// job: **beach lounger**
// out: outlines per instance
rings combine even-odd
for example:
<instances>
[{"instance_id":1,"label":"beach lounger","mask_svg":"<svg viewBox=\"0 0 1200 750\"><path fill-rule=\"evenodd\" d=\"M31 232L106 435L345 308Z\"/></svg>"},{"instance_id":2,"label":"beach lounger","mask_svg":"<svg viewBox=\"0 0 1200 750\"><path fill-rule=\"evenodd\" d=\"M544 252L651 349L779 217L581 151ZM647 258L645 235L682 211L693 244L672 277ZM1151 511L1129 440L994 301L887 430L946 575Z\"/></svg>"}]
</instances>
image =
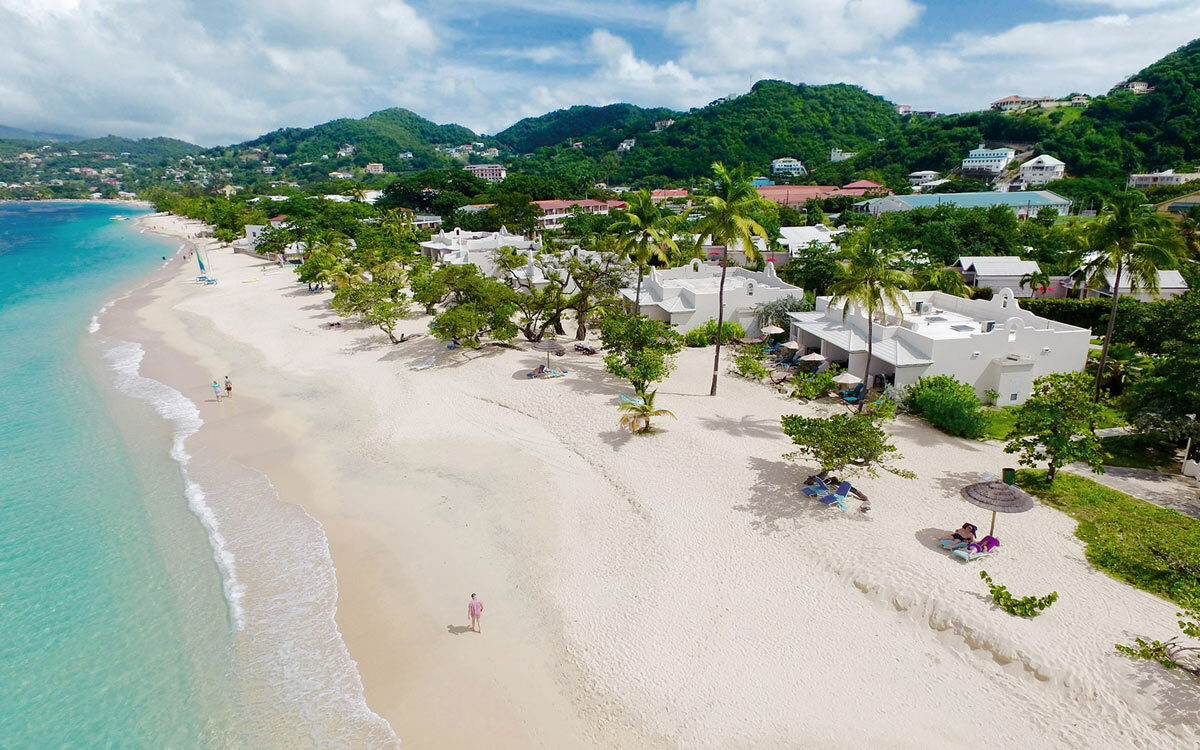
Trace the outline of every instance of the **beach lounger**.
<instances>
[{"instance_id":1,"label":"beach lounger","mask_svg":"<svg viewBox=\"0 0 1200 750\"><path fill-rule=\"evenodd\" d=\"M544 374L548 371L544 364L539 364L536 369L526 374L526 378L534 378Z\"/></svg>"},{"instance_id":2,"label":"beach lounger","mask_svg":"<svg viewBox=\"0 0 1200 750\"><path fill-rule=\"evenodd\" d=\"M575 350L588 355L592 355L598 352L597 348L592 344L584 342L576 342L574 346Z\"/></svg>"},{"instance_id":3,"label":"beach lounger","mask_svg":"<svg viewBox=\"0 0 1200 750\"><path fill-rule=\"evenodd\" d=\"M966 562L970 562L985 557L992 555L998 551L1000 544L998 540L992 536L985 536L984 538L963 548L953 550L951 554L961 559Z\"/></svg>"},{"instance_id":4,"label":"beach lounger","mask_svg":"<svg viewBox=\"0 0 1200 750\"><path fill-rule=\"evenodd\" d=\"M560 370L558 369L544 369L541 376L552 378L564 376L569 372L565 369Z\"/></svg>"},{"instance_id":5,"label":"beach lounger","mask_svg":"<svg viewBox=\"0 0 1200 750\"><path fill-rule=\"evenodd\" d=\"M627 403L637 405L644 405L644 399L638 396L632 397L626 395L622 393L618 395L622 403Z\"/></svg>"},{"instance_id":6,"label":"beach lounger","mask_svg":"<svg viewBox=\"0 0 1200 750\"><path fill-rule=\"evenodd\" d=\"M819 501L827 505L832 505L836 504L842 510L846 510L845 501L850 491L851 485L850 481L842 481L834 492L828 495L817 497Z\"/></svg>"},{"instance_id":7,"label":"beach lounger","mask_svg":"<svg viewBox=\"0 0 1200 750\"><path fill-rule=\"evenodd\" d=\"M419 371L428 369L435 364L435 357L431 356L417 363L410 366L410 370Z\"/></svg>"},{"instance_id":8,"label":"beach lounger","mask_svg":"<svg viewBox=\"0 0 1200 750\"><path fill-rule=\"evenodd\" d=\"M815 477L815 486L803 487L802 493L811 497L820 497L833 494L833 490L829 488L825 482L819 477Z\"/></svg>"},{"instance_id":9,"label":"beach lounger","mask_svg":"<svg viewBox=\"0 0 1200 750\"><path fill-rule=\"evenodd\" d=\"M968 543L960 540L946 539L942 539L937 542L944 549L950 551L966 547Z\"/></svg>"}]
</instances>

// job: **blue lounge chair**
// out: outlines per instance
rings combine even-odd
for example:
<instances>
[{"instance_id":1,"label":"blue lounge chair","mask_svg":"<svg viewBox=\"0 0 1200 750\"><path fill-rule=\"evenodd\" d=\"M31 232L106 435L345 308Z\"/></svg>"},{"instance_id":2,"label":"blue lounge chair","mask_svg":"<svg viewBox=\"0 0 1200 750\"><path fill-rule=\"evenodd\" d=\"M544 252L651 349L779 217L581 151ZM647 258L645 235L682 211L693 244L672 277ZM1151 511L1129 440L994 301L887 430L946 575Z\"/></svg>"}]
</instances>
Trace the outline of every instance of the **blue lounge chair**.
<instances>
[{"instance_id":1,"label":"blue lounge chair","mask_svg":"<svg viewBox=\"0 0 1200 750\"><path fill-rule=\"evenodd\" d=\"M772 343L764 348L763 353L766 354L773 354L777 352L780 348L780 343Z\"/></svg>"},{"instance_id":2,"label":"blue lounge chair","mask_svg":"<svg viewBox=\"0 0 1200 750\"><path fill-rule=\"evenodd\" d=\"M789 366L797 364L798 351L791 351L787 356L779 358L776 364L782 366Z\"/></svg>"},{"instance_id":3,"label":"blue lounge chair","mask_svg":"<svg viewBox=\"0 0 1200 750\"><path fill-rule=\"evenodd\" d=\"M833 490L829 488L827 484L819 477L815 477L815 486L802 487L802 493L811 497L821 497L833 494Z\"/></svg>"},{"instance_id":4,"label":"blue lounge chair","mask_svg":"<svg viewBox=\"0 0 1200 750\"><path fill-rule=\"evenodd\" d=\"M968 542L959 540L949 539L938 540L938 544L944 549L950 551L956 550L967 546Z\"/></svg>"},{"instance_id":5,"label":"blue lounge chair","mask_svg":"<svg viewBox=\"0 0 1200 750\"><path fill-rule=\"evenodd\" d=\"M846 510L845 501L851 489L851 483L843 480L832 494L818 498L819 501L827 505L832 505L836 504L842 510Z\"/></svg>"},{"instance_id":6,"label":"blue lounge chair","mask_svg":"<svg viewBox=\"0 0 1200 750\"><path fill-rule=\"evenodd\" d=\"M852 389L847 391L840 391L840 396L848 403L857 403L862 398L864 390L864 384L860 383Z\"/></svg>"}]
</instances>

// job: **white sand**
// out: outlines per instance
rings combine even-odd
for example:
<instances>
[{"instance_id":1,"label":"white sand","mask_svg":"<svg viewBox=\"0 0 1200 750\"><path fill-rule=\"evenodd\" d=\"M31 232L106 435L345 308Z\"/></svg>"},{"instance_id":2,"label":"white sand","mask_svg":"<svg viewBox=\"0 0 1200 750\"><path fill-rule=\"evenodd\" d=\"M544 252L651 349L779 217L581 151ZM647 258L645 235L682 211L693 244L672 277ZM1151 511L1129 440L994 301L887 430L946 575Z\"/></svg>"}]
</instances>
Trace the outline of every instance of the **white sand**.
<instances>
[{"instance_id":1,"label":"white sand","mask_svg":"<svg viewBox=\"0 0 1200 750\"><path fill-rule=\"evenodd\" d=\"M915 481L884 475L855 481L872 499L871 514L842 513L801 497L798 486L812 468L783 461L790 444L779 430L779 416L841 407L801 407L763 386L723 375L718 397L707 397L712 350L685 350L676 373L660 386L659 405L676 413L656 435L632 437L617 430L617 393L627 388L603 372L602 360L571 353L555 362L571 371L565 379L529 381L522 375L545 357L533 351L452 352L428 335L393 347L381 332L350 324L331 330L327 293L309 294L291 273L227 251L211 251L218 286L182 284L193 266L162 286L140 319L206 368L193 383L172 383L186 393L205 389L211 372L232 372L238 398L268 402L270 427L287 440L240 458L270 475L285 499L300 503L325 526L339 580L338 624L360 668L371 708L389 720L407 747L923 747L971 742L996 747L1191 747L1200 742L1197 690L1178 675L1116 654L1113 643L1175 633L1174 605L1110 579L1087 564L1071 518L1044 507L997 521L1003 551L984 563L963 564L937 550L932 539L968 520L985 528L990 516L962 501L958 488L1013 462L998 446L951 438L904 417L890 428ZM1034 621L1013 617L993 607L977 572L983 567L1018 595L1059 592L1059 601ZM204 402L205 431L253 432L254 427ZM458 634L472 590L486 603L482 635ZM170 217L150 220L158 231L196 231ZM406 332L425 332L428 317L404 322ZM418 373L408 368L431 355L438 364Z\"/></svg>"}]
</instances>

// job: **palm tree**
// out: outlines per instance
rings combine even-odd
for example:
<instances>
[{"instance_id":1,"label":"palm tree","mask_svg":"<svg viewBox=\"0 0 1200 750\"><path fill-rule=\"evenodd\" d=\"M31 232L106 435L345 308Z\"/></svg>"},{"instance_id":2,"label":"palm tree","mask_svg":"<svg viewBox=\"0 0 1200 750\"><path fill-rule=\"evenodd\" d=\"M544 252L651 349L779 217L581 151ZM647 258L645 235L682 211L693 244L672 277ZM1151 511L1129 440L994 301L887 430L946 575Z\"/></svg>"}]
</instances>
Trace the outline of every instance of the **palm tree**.
<instances>
[{"instance_id":1,"label":"palm tree","mask_svg":"<svg viewBox=\"0 0 1200 750\"><path fill-rule=\"evenodd\" d=\"M637 434L649 432L651 428L651 417L669 416L675 418L673 413L665 409L654 409L654 402L656 391L638 392L642 402L622 402L619 408L622 413L619 425L623 428L630 429L631 433Z\"/></svg>"},{"instance_id":2,"label":"palm tree","mask_svg":"<svg viewBox=\"0 0 1200 750\"><path fill-rule=\"evenodd\" d=\"M707 236L712 244L723 246L718 301L717 337L710 395L716 395L723 330L723 297L728 261L728 253L730 245L740 245L749 260L757 253L753 241L756 236L767 242L767 232L751 215L762 199L742 166L731 169L718 161L712 165L714 176L707 184L704 192L698 197L696 209L701 217L693 227L702 242Z\"/></svg>"},{"instance_id":3,"label":"palm tree","mask_svg":"<svg viewBox=\"0 0 1200 750\"><path fill-rule=\"evenodd\" d=\"M960 273L952 268L925 267L917 271L916 281L922 291L938 291L958 297L969 297L971 293L971 288L965 281Z\"/></svg>"},{"instance_id":4,"label":"palm tree","mask_svg":"<svg viewBox=\"0 0 1200 750\"><path fill-rule=\"evenodd\" d=\"M640 292L646 267L655 261L662 263L668 262L667 251L678 249L672 235L673 229L678 225L680 217L663 211L661 207L653 201L650 191L643 189L629 195L626 199L626 209L611 227L611 232L619 238L621 248L637 266L638 276L635 297L635 313L640 315Z\"/></svg>"},{"instance_id":5,"label":"palm tree","mask_svg":"<svg viewBox=\"0 0 1200 750\"><path fill-rule=\"evenodd\" d=\"M1035 298L1039 289L1044 292L1049 287L1051 282L1049 274L1043 271L1037 270L1023 275L1019 281L1019 286L1022 287L1028 286Z\"/></svg>"},{"instance_id":6,"label":"palm tree","mask_svg":"<svg viewBox=\"0 0 1200 750\"><path fill-rule=\"evenodd\" d=\"M848 316L851 306L861 307L867 316L867 355L862 382L870 388L869 376L873 352L873 323L877 314L885 315L892 310L902 319L902 288L915 282L910 275L897 269L902 261L901 253L896 250L873 246L871 232L867 230L852 237L841 257L845 264L831 287L831 306L842 305L844 322ZM859 398L857 410L861 413L865 398Z\"/></svg>"},{"instance_id":7,"label":"palm tree","mask_svg":"<svg viewBox=\"0 0 1200 750\"><path fill-rule=\"evenodd\" d=\"M1112 197L1106 205L1107 212L1090 226L1085 242L1086 251L1081 278L1076 282L1091 285L1111 280L1112 302L1108 324L1098 365L1093 398L1098 401L1117 315L1121 282L1128 278L1130 290L1141 289L1154 293L1158 292L1158 270L1175 264L1182 249L1182 239L1167 217L1144 207L1139 194L1123 193Z\"/></svg>"},{"instance_id":8,"label":"palm tree","mask_svg":"<svg viewBox=\"0 0 1200 750\"><path fill-rule=\"evenodd\" d=\"M1185 245L1188 258L1194 261L1200 261L1200 206L1193 206L1180 218L1178 226L1179 232Z\"/></svg>"}]
</instances>

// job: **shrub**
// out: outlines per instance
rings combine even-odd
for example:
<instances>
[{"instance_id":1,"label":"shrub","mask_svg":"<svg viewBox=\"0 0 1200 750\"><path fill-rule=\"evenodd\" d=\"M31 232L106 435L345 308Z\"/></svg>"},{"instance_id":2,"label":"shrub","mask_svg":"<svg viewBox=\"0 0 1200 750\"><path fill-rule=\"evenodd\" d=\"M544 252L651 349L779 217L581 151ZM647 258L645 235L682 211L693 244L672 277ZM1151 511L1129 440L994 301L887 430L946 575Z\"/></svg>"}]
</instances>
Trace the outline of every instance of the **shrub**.
<instances>
[{"instance_id":1,"label":"shrub","mask_svg":"<svg viewBox=\"0 0 1200 750\"><path fill-rule=\"evenodd\" d=\"M1148 641L1141 638L1135 638L1136 646L1116 644L1116 650L1132 657L1156 661L1169 670L1182 669L1200 678L1200 647L1185 645L1179 642L1180 635L1200 640L1200 610L1190 608L1185 612L1177 612L1178 623L1181 633L1163 642L1158 640Z\"/></svg>"},{"instance_id":2,"label":"shrub","mask_svg":"<svg viewBox=\"0 0 1200 750\"><path fill-rule=\"evenodd\" d=\"M735 339L743 338L746 334L745 330L741 325L733 321L724 321L721 327L723 334L721 337L722 342L728 342ZM706 322L702 328L706 335L709 344L717 344L717 322L711 319Z\"/></svg>"},{"instance_id":3,"label":"shrub","mask_svg":"<svg viewBox=\"0 0 1200 750\"><path fill-rule=\"evenodd\" d=\"M806 295L802 297L797 297L793 295L788 295L776 300L755 305L755 320L759 328L771 325L776 325L786 329L790 328L791 320L788 314L792 312L799 312L813 310L813 305L809 301Z\"/></svg>"},{"instance_id":4,"label":"shrub","mask_svg":"<svg viewBox=\"0 0 1200 750\"><path fill-rule=\"evenodd\" d=\"M698 348L704 347L709 345L708 333L702 328L698 328L687 332L684 336L684 344L689 347Z\"/></svg>"},{"instance_id":5,"label":"shrub","mask_svg":"<svg viewBox=\"0 0 1200 750\"><path fill-rule=\"evenodd\" d=\"M744 347L737 352L734 358L734 368L739 375L754 380L761 380L769 375L770 371L761 360L761 350L757 347Z\"/></svg>"},{"instance_id":6,"label":"shrub","mask_svg":"<svg viewBox=\"0 0 1200 750\"><path fill-rule=\"evenodd\" d=\"M995 584L987 572L980 570L980 576L985 582L989 589L995 604L1005 611L1012 615L1030 618L1035 617L1054 603L1058 597L1057 592L1053 592L1043 597L1026 596L1018 599L1009 592L1005 586Z\"/></svg>"},{"instance_id":7,"label":"shrub","mask_svg":"<svg viewBox=\"0 0 1200 750\"><path fill-rule=\"evenodd\" d=\"M971 438L978 438L984 435L988 425L986 416L982 411L982 405L973 388L948 374L921 378L910 388L905 400L908 410L923 417L948 434Z\"/></svg>"},{"instance_id":8,"label":"shrub","mask_svg":"<svg viewBox=\"0 0 1200 750\"><path fill-rule=\"evenodd\" d=\"M868 415L839 413L827 418L808 418L797 415L786 415L781 418L782 430L798 448L795 452L784 454L784 459L793 460L807 458L817 463L823 473L848 473L863 472L877 477L877 467L904 478L915 478L915 474L895 465L902 457L897 448L889 442L890 438Z\"/></svg>"},{"instance_id":9,"label":"shrub","mask_svg":"<svg viewBox=\"0 0 1200 750\"><path fill-rule=\"evenodd\" d=\"M838 385L833 380L839 370L835 365L819 373L801 373L794 376L792 380L794 387L792 396L808 400L824 397Z\"/></svg>"}]
</instances>

